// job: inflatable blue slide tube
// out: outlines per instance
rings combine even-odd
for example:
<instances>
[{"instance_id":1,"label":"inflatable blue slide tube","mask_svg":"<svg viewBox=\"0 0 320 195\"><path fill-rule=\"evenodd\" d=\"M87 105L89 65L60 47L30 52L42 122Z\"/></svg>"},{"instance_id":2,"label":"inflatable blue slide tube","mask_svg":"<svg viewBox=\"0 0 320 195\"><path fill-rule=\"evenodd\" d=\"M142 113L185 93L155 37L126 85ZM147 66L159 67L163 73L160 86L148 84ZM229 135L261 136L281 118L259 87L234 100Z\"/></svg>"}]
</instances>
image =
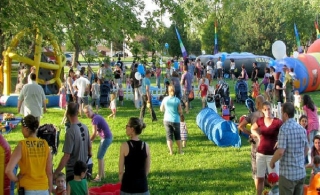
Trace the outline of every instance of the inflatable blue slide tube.
<instances>
[{"instance_id":1,"label":"inflatable blue slide tube","mask_svg":"<svg viewBox=\"0 0 320 195\"><path fill-rule=\"evenodd\" d=\"M225 147L232 146L240 148L241 144L241 139L238 133L238 130L236 124L231 121L227 121L223 119L223 118L210 108L205 108L200 111L196 118L196 122L198 126L204 133L208 138L208 139L212 141L217 145L221 147Z\"/></svg>"}]
</instances>

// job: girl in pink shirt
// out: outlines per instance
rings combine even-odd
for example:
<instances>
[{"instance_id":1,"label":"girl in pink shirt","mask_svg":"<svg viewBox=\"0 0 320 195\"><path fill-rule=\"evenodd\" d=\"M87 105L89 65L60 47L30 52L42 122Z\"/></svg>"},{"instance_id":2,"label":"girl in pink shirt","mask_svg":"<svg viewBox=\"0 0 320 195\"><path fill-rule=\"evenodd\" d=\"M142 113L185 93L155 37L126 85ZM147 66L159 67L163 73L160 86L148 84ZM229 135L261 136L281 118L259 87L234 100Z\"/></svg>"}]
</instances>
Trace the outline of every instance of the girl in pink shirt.
<instances>
[{"instance_id":1,"label":"girl in pink shirt","mask_svg":"<svg viewBox=\"0 0 320 195\"><path fill-rule=\"evenodd\" d=\"M308 118L307 133L309 137L309 142L311 148L313 145L313 139L315 135L319 134L319 121L317 112L317 108L309 95L304 95L303 98L303 109L304 113L307 117Z\"/></svg>"}]
</instances>

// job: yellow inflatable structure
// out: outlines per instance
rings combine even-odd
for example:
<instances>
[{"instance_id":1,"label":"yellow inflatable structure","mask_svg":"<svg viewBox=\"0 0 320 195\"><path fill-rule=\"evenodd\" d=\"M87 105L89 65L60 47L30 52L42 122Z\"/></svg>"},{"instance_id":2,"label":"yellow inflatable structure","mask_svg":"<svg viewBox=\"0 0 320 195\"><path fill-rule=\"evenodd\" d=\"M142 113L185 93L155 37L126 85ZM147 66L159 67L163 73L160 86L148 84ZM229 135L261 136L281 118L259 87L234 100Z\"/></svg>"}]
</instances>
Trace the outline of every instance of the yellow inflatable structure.
<instances>
[{"instance_id":1,"label":"yellow inflatable structure","mask_svg":"<svg viewBox=\"0 0 320 195\"><path fill-rule=\"evenodd\" d=\"M49 32L42 34L38 28L34 29L25 29L20 32L13 38L6 51L3 52L4 61L3 72L3 95L10 95L11 91L11 72L12 60L13 60L27 64L31 66L36 66L37 83L43 85L52 84L56 84L60 89L61 85L61 81L60 77L63 67L66 62L66 59L61 50L53 34ZM19 54L15 52L20 40L29 33L32 33L36 31L34 39L35 44L34 53L33 59L19 55ZM48 41L49 41L53 48L53 52L56 60L55 64L45 62L41 62L41 58L43 45L43 36L48 37ZM54 74L53 79L47 80L39 79L40 68L45 69L51 70Z\"/></svg>"}]
</instances>

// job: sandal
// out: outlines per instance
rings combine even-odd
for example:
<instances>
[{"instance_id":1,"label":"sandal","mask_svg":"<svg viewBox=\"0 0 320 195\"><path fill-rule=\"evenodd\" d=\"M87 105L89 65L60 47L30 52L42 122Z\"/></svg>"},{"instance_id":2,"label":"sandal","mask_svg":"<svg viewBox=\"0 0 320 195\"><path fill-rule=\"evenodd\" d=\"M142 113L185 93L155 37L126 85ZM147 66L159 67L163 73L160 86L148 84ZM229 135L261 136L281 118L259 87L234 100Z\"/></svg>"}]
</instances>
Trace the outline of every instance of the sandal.
<instances>
[{"instance_id":1,"label":"sandal","mask_svg":"<svg viewBox=\"0 0 320 195\"><path fill-rule=\"evenodd\" d=\"M93 182L101 182L101 178L96 178L91 181Z\"/></svg>"}]
</instances>

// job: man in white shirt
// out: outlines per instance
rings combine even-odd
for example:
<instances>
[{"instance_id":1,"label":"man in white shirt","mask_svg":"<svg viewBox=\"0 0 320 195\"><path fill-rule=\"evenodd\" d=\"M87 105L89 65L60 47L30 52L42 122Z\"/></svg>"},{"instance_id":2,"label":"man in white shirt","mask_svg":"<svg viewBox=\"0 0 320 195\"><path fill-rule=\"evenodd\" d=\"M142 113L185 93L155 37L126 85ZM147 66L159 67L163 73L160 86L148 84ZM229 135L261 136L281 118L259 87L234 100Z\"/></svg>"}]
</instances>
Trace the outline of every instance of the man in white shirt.
<instances>
[{"instance_id":1,"label":"man in white shirt","mask_svg":"<svg viewBox=\"0 0 320 195\"><path fill-rule=\"evenodd\" d=\"M81 70L80 72L80 76L77 80L76 79L72 85L73 87L77 92L77 96L79 107L81 117L82 117L83 107L86 105L88 105L88 98L87 96L90 90L90 81L86 78L84 76L84 70Z\"/></svg>"},{"instance_id":2,"label":"man in white shirt","mask_svg":"<svg viewBox=\"0 0 320 195\"><path fill-rule=\"evenodd\" d=\"M29 114L30 114L37 118L40 123L40 116L42 115L42 111L41 110L43 105L43 113L47 112L46 111L46 97L44 91L42 87L36 83L36 74L31 72L30 76L31 82L23 86L18 99L18 112L20 112L23 102L23 113L25 117Z\"/></svg>"},{"instance_id":3,"label":"man in white shirt","mask_svg":"<svg viewBox=\"0 0 320 195\"><path fill-rule=\"evenodd\" d=\"M216 79L221 80L223 77L222 73L223 75L222 66L221 57L219 57L217 63L216 62L217 70L217 74L218 72L217 77L218 78Z\"/></svg>"}]
</instances>

